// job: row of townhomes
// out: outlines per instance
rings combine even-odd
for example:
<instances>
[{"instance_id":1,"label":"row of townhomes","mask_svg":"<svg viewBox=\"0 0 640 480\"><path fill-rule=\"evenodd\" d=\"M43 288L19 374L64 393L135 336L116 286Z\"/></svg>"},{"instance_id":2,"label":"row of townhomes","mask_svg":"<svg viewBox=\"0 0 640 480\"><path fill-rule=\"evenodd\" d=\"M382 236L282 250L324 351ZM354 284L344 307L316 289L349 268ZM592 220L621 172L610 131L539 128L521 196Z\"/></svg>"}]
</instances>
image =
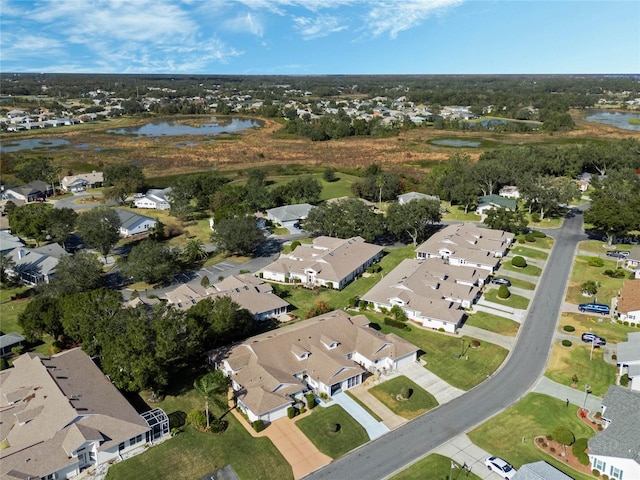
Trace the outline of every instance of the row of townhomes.
<instances>
[{"instance_id":1,"label":"row of townhomes","mask_svg":"<svg viewBox=\"0 0 640 480\"><path fill-rule=\"evenodd\" d=\"M367 372L378 373L393 370L417 360L418 348L394 334L384 335L369 327L369 320L363 315L350 316L340 309L285 328L257 335L235 345L214 350L209 353L209 362L226 374L231 380L239 408L253 421L260 419L269 422L285 417L289 407L305 401L304 395L309 392L331 396L361 384Z\"/></svg>"},{"instance_id":2,"label":"row of townhomes","mask_svg":"<svg viewBox=\"0 0 640 480\"><path fill-rule=\"evenodd\" d=\"M162 441L170 433L168 416L159 408L139 415L118 390L83 351L77 348L47 358L31 353L24 354L14 360L13 367L0 372L0 436L2 440L0 451L0 478L11 480L42 479L49 480L70 478L86 470L90 473L106 470L111 463L141 452L149 445Z\"/></svg>"},{"instance_id":3,"label":"row of townhomes","mask_svg":"<svg viewBox=\"0 0 640 480\"><path fill-rule=\"evenodd\" d=\"M471 308L481 295L481 287L486 283L488 278L498 267L501 259L507 252L513 241L513 234L502 231L480 228L472 224L460 224L446 227L435 234L416 249L416 259L406 259L363 296L363 300L372 303L375 311L389 311L395 305L401 307L408 318L426 327L453 333L460 327L464 319L466 309Z\"/></svg>"}]
</instances>

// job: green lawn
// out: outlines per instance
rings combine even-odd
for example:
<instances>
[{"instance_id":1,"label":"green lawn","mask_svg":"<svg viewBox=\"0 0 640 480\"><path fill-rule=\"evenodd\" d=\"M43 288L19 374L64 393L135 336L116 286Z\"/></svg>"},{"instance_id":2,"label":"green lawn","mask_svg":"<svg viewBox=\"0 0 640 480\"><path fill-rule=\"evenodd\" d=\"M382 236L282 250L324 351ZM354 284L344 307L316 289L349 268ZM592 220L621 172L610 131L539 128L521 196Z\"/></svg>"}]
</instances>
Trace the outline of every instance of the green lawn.
<instances>
[{"instance_id":1,"label":"green lawn","mask_svg":"<svg viewBox=\"0 0 640 480\"><path fill-rule=\"evenodd\" d=\"M377 421L382 423L383 419L379 417L376 413L372 411L370 407L368 406L350 391L346 391L345 393L354 401L360 405L368 414L376 420Z\"/></svg>"},{"instance_id":2,"label":"green lawn","mask_svg":"<svg viewBox=\"0 0 640 480\"><path fill-rule=\"evenodd\" d=\"M431 454L415 463L398 474L391 477L391 480L481 480L478 476L473 473L466 474L466 471L461 468L461 465L447 457L437 454ZM452 461L458 468L451 469Z\"/></svg>"},{"instance_id":3,"label":"green lawn","mask_svg":"<svg viewBox=\"0 0 640 480\"><path fill-rule=\"evenodd\" d=\"M519 255L525 257L542 260L546 260L548 257L548 253L539 250L526 247L524 246L518 245L514 247L510 250L511 255Z\"/></svg>"},{"instance_id":4,"label":"green lawn","mask_svg":"<svg viewBox=\"0 0 640 480\"><path fill-rule=\"evenodd\" d=\"M5 334L13 332L24 334L22 327L18 323L18 316L25 310L29 300L28 298L11 301L11 296L25 292L29 288L21 286L7 288L4 287L0 289L0 330ZM47 356L51 354L51 348L54 339L50 335L45 335L40 343L33 345L26 345L25 351L31 351L36 353L40 353Z\"/></svg>"},{"instance_id":5,"label":"green lawn","mask_svg":"<svg viewBox=\"0 0 640 480\"><path fill-rule=\"evenodd\" d=\"M564 219L562 216L558 217L547 217L543 219L539 222L534 222L531 220L531 216L527 214L526 217L529 221L528 227L533 229L540 228L557 228L561 226Z\"/></svg>"},{"instance_id":6,"label":"green lawn","mask_svg":"<svg viewBox=\"0 0 640 480\"><path fill-rule=\"evenodd\" d=\"M588 280L593 280L599 283L598 290L596 296L599 303L610 305L611 298L616 296L621 288L625 278L612 278L603 274L606 269L616 270L616 262L613 260L604 260L604 267L593 267L588 264L588 260L593 257L584 255L580 255L576 257L569 283L566 301L576 304L592 302L594 297L584 297L582 294L581 284Z\"/></svg>"},{"instance_id":7,"label":"green lawn","mask_svg":"<svg viewBox=\"0 0 640 480\"><path fill-rule=\"evenodd\" d=\"M534 444L534 437L544 435L551 435L555 428L562 425L568 427L574 434L576 438L589 438L596 433L576 416L576 408L573 404L567 408L565 402L542 394L530 393L512 407L502 412L468 434L473 443L489 452L502 458L513 464L516 468L520 468L523 464L543 460L560 469L577 480L587 480L591 477L572 470L567 467L561 462L539 450Z\"/></svg>"},{"instance_id":8,"label":"green lawn","mask_svg":"<svg viewBox=\"0 0 640 480\"><path fill-rule=\"evenodd\" d=\"M590 360L591 346L582 342L578 336L571 347L564 347L558 342L554 342L552 353L545 375L552 380L567 386L572 384L572 375L578 375L578 390L584 391L584 385L590 385L593 395L604 395L609 387L615 383L616 375L616 366L603 361L603 349L594 347L592 360Z\"/></svg>"},{"instance_id":9,"label":"green lawn","mask_svg":"<svg viewBox=\"0 0 640 480\"><path fill-rule=\"evenodd\" d=\"M323 178L323 172L318 173L304 173L300 175L268 175L266 180L271 183L269 188L273 188L290 182L299 176L312 177L319 181L323 188L320 197L321 201L333 198L346 197L353 197L351 185L362 178L356 176L339 172L335 172L336 180L333 182L326 182ZM246 178L232 182L233 184L242 185L246 184Z\"/></svg>"},{"instance_id":10,"label":"green lawn","mask_svg":"<svg viewBox=\"0 0 640 480\"><path fill-rule=\"evenodd\" d=\"M388 380L370 389L368 391L396 414L402 417L410 420L438 406L438 402L433 396L411 380L404 376L399 376ZM399 396L403 387L411 389L412 393L407 400Z\"/></svg>"},{"instance_id":11,"label":"green lawn","mask_svg":"<svg viewBox=\"0 0 640 480\"><path fill-rule=\"evenodd\" d=\"M598 319L603 318L593 314L584 314L563 312L560 319L559 330L566 334L562 328L566 325L570 325L576 328L574 335L579 337L582 333L591 331L604 338L610 343L618 343L627 341L627 333L638 331L638 328L624 325L617 323L611 322L608 318L604 318L600 323Z\"/></svg>"},{"instance_id":12,"label":"green lawn","mask_svg":"<svg viewBox=\"0 0 640 480\"><path fill-rule=\"evenodd\" d=\"M229 428L222 434L205 434L185 425L180 434L158 446L150 448L141 454L110 468L107 479L112 480L147 480L178 479L190 480L201 477L229 463L241 479L293 479L293 474L289 465L267 437L253 438L232 414L228 414L223 418L229 422ZM175 395L168 395L159 403L152 405L163 409L169 415L172 428L180 425L177 420L193 409L204 409L204 402L201 396L191 388L193 378L183 378L183 385L175 385ZM215 417L221 417L227 396L223 395L210 402L210 408ZM251 452L251 462L247 461L247 452Z\"/></svg>"},{"instance_id":13,"label":"green lawn","mask_svg":"<svg viewBox=\"0 0 640 480\"><path fill-rule=\"evenodd\" d=\"M521 273L526 275L535 276L540 276L542 272L542 269L536 266L528 264L525 268L514 267L511 262L512 261L507 261L501 264L501 268L510 271Z\"/></svg>"},{"instance_id":14,"label":"green lawn","mask_svg":"<svg viewBox=\"0 0 640 480\"><path fill-rule=\"evenodd\" d=\"M508 353L506 349L490 343L482 342L480 348L474 349L468 347L473 338L465 336L454 336L423 329L412 324L411 331L397 329L383 324L379 315L376 320L372 320L380 329L384 333L392 332L404 338L418 347L425 352L421 358L427 362L425 367L452 385L463 390L468 390L482 382L502 364ZM462 353L463 341L464 339L464 357L458 358ZM375 318L375 315L369 314L369 318Z\"/></svg>"},{"instance_id":15,"label":"green lawn","mask_svg":"<svg viewBox=\"0 0 640 480\"><path fill-rule=\"evenodd\" d=\"M514 337L516 336L520 325L514 321L500 316L491 314L483 311L479 311L471 315L469 315L465 323L465 324L503 335Z\"/></svg>"},{"instance_id":16,"label":"green lawn","mask_svg":"<svg viewBox=\"0 0 640 480\"><path fill-rule=\"evenodd\" d=\"M338 405L333 405L327 408L317 406L310 415L297 421L296 424L301 430L321 452L335 459L345 454L370 440L364 428L341 407ZM337 433L328 431L329 426L337 423L340 427Z\"/></svg>"},{"instance_id":17,"label":"green lawn","mask_svg":"<svg viewBox=\"0 0 640 480\"><path fill-rule=\"evenodd\" d=\"M631 245L623 245L625 244L617 245L613 245L609 248L605 248L607 243L597 240L588 240L588 241L579 242L578 249L581 250L598 254L606 254L607 251L615 249L624 250L630 250Z\"/></svg>"},{"instance_id":18,"label":"green lawn","mask_svg":"<svg viewBox=\"0 0 640 480\"><path fill-rule=\"evenodd\" d=\"M540 238L536 237L535 243L525 242L525 246L527 244L535 246L539 248L548 249L550 250L553 246L554 240L552 237L548 237ZM524 239L524 235L516 235L516 240ZM516 245L520 244L518 242Z\"/></svg>"},{"instance_id":19,"label":"green lawn","mask_svg":"<svg viewBox=\"0 0 640 480\"><path fill-rule=\"evenodd\" d=\"M481 220L480 216L476 214L471 210L467 213L464 212L464 208L457 206L450 206L445 203L442 203L442 206L446 208L446 213L443 213L442 220L447 221L469 221L476 222Z\"/></svg>"},{"instance_id":20,"label":"green lawn","mask_svg":"<svg viewBox=\"0 0 640 480\"><path fill-rule=\"evenodd\" d=\"M488 301L496 303L518 309L526 309L529 304L529 299L512 293L507 299L503 299L498 297L498 289L490 289L484 293L484 298Z\"/></svg>"},{"instance_id":21,"label":"green lawn","mask_svg":"<svg viewBox=\"0 0 640 480\"><path fill-rule=\"evenodd\" d=\"M534 290L536 285L533 283L522 280L507 276L501 275L499 277L506 278L511 282L512 286L518 288L528 290Z\"/></svg>"}]
</instances>

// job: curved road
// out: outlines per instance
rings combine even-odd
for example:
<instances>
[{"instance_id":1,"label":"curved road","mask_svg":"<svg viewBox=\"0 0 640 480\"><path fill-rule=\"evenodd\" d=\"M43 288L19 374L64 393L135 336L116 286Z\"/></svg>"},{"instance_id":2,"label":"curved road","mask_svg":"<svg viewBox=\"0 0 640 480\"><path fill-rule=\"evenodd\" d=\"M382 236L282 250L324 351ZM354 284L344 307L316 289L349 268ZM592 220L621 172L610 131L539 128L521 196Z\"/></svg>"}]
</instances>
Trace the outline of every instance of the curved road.
<instances>
[{"instance_id":1,"label":"curved road","mask_svg":"<svg viewBox=\"0 0 640 480\"><path fill-rule=\"evenodd\" d=\"M465 394L443 405L367 444L306 477L307 480L334 479L355 479L368 480L384 478L396 472L462 432L466 432L518 401L532 388L545 369L574 256L577 243L587 238L582 229L582 212L568 214L562 228L554 231L555 243L544 272L540 280L526 320L522 326L515 346L503 367L490 378Z\"/></svg>"}]
</instances>

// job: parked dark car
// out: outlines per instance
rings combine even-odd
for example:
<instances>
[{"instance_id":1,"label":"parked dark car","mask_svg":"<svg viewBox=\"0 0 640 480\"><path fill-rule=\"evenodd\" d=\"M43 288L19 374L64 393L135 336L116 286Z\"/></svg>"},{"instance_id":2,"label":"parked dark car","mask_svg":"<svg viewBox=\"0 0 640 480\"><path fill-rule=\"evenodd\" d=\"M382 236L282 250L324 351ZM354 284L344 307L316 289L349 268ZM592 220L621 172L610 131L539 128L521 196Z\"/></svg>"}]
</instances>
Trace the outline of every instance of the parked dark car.
<instances>
[{"instance_id":1,"label":"parked dark car","mask_svg":"<svg viewBox=\"0 0 640 480\"><path fill-rule=\"evenodd\" d=\"M631 253L628 251L614 250L606 253L606 256L616 258L625 258Z\"/></svg>"},{"instance_id":2,"label":"parked dark car","mask_svg":"<svg viewBox=\"0 0 640 480\"><path fill-rule=\"evenodd\" d=\"M508 279L500 277L496 277L492 279L492 283L498 285L502 285L511 286L511 282Z\"/></svg>"},{"instance_id":3,"label":"parked dark car","mask_svg":"<svg viewBox=\"0 0 640 480\"><path fill-rule=\"evenodd\" d=\"M602 338L595 334L590 332L587 332L582 334L582 341L586 343L593 343L595 346L606 345L606 339Z\"/></svg>"},{"instance_id":4,"label":"parked dark car","mask_svg":"<svg viewBox=\"0 0 640 480\"><path fill-rule=\"evenodd\" d=\"M602 304L594 303L589 303L585 304L581 304L577 306L580 312L586 312L607 315L610 313L610 307L606 305Z\"/></svg>"}]
</instances>

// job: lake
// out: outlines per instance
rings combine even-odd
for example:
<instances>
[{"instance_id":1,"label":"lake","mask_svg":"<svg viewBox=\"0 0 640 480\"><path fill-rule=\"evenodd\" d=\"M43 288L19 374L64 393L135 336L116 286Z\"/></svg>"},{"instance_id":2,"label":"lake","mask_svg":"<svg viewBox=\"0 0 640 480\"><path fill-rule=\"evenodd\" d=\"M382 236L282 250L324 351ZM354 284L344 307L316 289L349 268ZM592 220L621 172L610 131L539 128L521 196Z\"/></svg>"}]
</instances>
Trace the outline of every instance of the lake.
<instances>
[{"instance_id":1,"label":"lake","mask_svg":"<svg viewBox=\"0 0 640 480\"><path fill-rule=\"evenodd\" d=\"M473 141L454 139L442 139L440 140L431 141L430 143L436 145L452 147L476 147L480 146L481 142L479 141Z\"/></svg>"},{"instance_id":2,"label":"lake","mask_svg":"<svg viewBox=\"0 0 640 480\"><path fill-rule=\"evenodd\" d=\"M211 121L196 126L192 125L187 125L175 120L162 120L154 121L138 127L130 127L108 130L107 133L112 133L124 135L149 136L149 137L164 136L195 135L218 135L224 133L234 133L243 131L252 128L259 128L264 126L264 122L256 119L231 117L218 120L217 117L211 117Z\"/></svg>"},{"instance_id":3,"label":"lake","mask_svg":"<svg viewBox=\"0 0 640 480\"><path fill-rule=\"evenodd\" d=\"M48 150L63 146L69 145L70 142L66 140L57 138L30 138L32 139L16 140L0 143L0 151L7 153L23 150L28 150L39 149Z\"/></svg>"},{"instance_id":4,"label":"lake","mask_svg":"<svg viewBox=\"0 0 640 480\"><path fill-rule=\"evenodd\" d=\"M592 111L585 119L586 121L604 124L627 130L640 131L640 125L634 125L629 123L629 120L634 119L640 119L640 114L636 113L602 111L601 111Z\"/></svg>"}]
</instances>

